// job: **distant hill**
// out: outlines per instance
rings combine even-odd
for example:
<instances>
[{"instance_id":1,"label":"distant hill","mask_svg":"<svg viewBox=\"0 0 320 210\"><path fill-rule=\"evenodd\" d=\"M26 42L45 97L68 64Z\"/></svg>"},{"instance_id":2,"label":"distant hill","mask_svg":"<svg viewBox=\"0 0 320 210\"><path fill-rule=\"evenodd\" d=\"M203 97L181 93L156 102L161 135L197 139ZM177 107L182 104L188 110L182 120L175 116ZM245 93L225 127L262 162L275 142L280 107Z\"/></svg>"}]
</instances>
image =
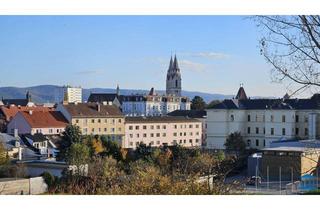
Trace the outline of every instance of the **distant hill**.
<instances>
[{"instance_id":1,"label":"distant hill","mask_svg":"<svg viewBox=\"0 0 320 210\"><path fill-rule=\"evenodd\" d=\"M32 100L38 103L55 102L61 102L63 98L63 89L61 86L49 85L38 85L40 86L27 87L23 88L15 87L0 87L0 97L7 98L25 98L26 92L29 90L32 96ZM214 100L221 100L234 97L231 95L215 94L199 92L191 91L182 91L183 96L187 96L191 99L196 95L200 96L207 102ZM88 89L83 89L83 100L86 101L91 93L114 93L116 89L110 88L92 88ZM126 89L120 89L120 93L124 95L138 94L147 93L150 91L148 90ZM155 90L159 94L163 94L166 92L162 90Z\"/></svg>"}]
</instances>

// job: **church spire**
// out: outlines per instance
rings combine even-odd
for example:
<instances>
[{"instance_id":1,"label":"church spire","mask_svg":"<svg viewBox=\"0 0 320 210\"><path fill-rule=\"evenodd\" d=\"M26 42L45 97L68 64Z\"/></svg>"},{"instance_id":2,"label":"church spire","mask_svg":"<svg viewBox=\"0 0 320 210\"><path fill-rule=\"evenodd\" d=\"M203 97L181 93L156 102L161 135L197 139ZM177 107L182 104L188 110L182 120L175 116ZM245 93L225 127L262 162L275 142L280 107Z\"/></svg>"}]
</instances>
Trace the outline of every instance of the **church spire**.
<instances>
[{"instance_id":1,"label":"church spire","mask_svg":"<svg viewBox=\"0 0 320 210\"><path fill-rule=\"evenodd\" d=\"M177 58L175 54L173 65L173 69L176 71L180 71L178 64Z\"/></svg>"},{"instance_id":2,"label":"church spire","mask_svg":"<svg viewBox=\"0 0 320 210\"><path fill-rule=\"evenodd\" d=\"M173 68L173 60L171 55L169 66L168 71L169 73Z\"/></svg>"},{"instance_id":3,"label":"church spire","mask_svg":"<svg viewBox=\"0 0 320 210\"><path fill-rule=\"evenodd\" d=\"M117 84L116 93L117 97L118 96L120 95L120 91L119 84Z\"/></svg>"}]
</instances>

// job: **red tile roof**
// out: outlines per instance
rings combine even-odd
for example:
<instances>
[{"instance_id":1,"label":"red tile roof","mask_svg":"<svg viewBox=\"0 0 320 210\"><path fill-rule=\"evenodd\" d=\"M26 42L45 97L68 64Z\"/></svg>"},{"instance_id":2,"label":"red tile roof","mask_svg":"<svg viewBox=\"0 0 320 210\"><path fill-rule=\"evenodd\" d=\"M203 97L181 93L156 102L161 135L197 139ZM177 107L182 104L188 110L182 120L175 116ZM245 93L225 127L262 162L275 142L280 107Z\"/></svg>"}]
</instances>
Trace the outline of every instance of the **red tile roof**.
<instances>
[{"instance_id":1,"label":"red tile roof","mask_svg":"<svg viewBox=\"0 0 320 210\"><path fill-rule=\"evenodd\" d=\"M22 114L22 115L30 125L33 128L57 128L66 127L68 123L67 121L61 113L62 112L54 111L30 111L32 112L26 111L20 111L22 112L18 112Z\"/></svg>"},{"instance_id":2,"label":"red tile roof","mask_svg":"<svg viewBox=\"0 0 320 210\"><path fill-rule=\"evenodd\" d=\"M31 110L36 111L54 111L54 108L47 107L41 106L28 107L26 106L1 106L1 108L0 108L6 119L4 119L8 122L20 111L27 111Z\"/></svg>"}]
</instances>

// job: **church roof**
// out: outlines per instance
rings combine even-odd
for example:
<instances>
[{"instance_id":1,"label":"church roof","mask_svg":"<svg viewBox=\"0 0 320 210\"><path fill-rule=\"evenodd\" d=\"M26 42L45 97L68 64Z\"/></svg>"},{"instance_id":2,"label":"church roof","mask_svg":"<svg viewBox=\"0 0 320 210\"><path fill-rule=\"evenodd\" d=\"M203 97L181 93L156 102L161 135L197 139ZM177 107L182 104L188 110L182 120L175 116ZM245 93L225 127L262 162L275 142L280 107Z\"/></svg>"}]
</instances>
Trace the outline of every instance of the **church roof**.
<instances>
[{"instance_id":1,"label":"church roof","mask_svg":"<svg viewBox=\"0 0 320 210\"><path fill-rule=\"evenodd\" d=\"M175 54L173 65L173 70L176 71L180 71L177 59L176 55Z\"/></svg>"},{"instance_id":2,"label":"church roof","mask_svg":"<svg viewBox=\"0 0 320 210\"><path fill-rule=\"evenodd\" d=\"M169 73L173 68L173 60L171 55L169 66L168 71Z\"/></svg>"},{"instance_id":3,"label":"church roof","mask_svg":"<svg viewBox=\"0 0 320 210\"><path fill-rule=\"evenodd\" d=\"M156 94L154 87L152 87L149 93L150 96L155 96Z\"/></svg>"},{"instance_id":4,"label":"church roof","mask_svg":"<svg viewBox=\"0 0 320 210\"><path fill-rule=\"evenodd\" d=\"M235 99L244 100L248 99L247 98L247 96L243 87L242 85L239 89Z\"/></svg>"},{"instance_id":5,"label":"church roof","mask_svg":"<svg viewBox=\"0 0 320 210\"><path fill-rule=\"evenodd\" d=\"M88 99L88 102L102 103L105 102L112 102L116 99L114 98L118 98L118 95L114 93L91 93Z\"/></svg>"},{"instance_id":6,"label":"church roof","mask_svg":"<svg viewBox=\"0 0 320 210\"><path fill-rule=\"evenodd\" d=\"M288 93L286 93L283 97L283 99L289 99L290 97Z\"/></svg>"}]
</instances>

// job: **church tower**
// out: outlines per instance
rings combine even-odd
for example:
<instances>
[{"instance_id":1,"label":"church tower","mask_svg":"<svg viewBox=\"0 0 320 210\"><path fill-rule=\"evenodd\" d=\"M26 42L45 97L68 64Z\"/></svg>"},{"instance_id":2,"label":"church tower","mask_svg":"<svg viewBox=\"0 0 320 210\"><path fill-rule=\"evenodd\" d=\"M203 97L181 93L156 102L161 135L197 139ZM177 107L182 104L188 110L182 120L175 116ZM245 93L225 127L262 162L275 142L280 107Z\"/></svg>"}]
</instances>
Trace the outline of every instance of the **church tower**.
<instances>
[{"instance_id":1,"label":"church tower","mask_svg":"<svg viewBox=\"0 0 320 210\"><path fill-rule=\"evenodd\" d=\"M167 72L166 87L166 94L168 95L181 96L181 77L180 68L179 68L177 59L175 54L174 61L173 61L171 56L169 67Z\"/></svg>"}]
</instances>

